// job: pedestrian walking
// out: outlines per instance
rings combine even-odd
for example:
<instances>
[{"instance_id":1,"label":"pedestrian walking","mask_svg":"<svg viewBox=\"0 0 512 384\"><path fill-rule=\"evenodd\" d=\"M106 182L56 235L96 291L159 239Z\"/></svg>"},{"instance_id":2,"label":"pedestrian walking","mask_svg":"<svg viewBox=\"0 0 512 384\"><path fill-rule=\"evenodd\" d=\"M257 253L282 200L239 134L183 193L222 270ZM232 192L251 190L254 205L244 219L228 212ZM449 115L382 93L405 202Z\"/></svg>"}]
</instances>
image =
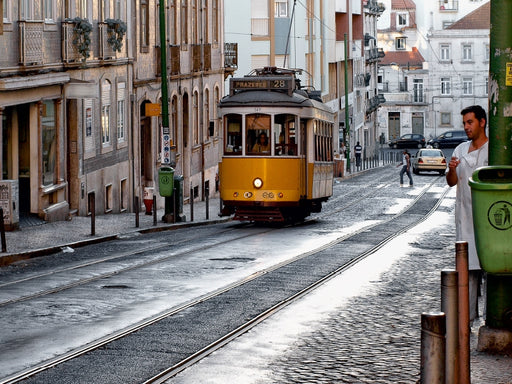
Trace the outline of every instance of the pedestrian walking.
<instances>
[{"instance_id":1,"label":"pedestrian walking","mask_svg":"<svg viewBox=\"0 0 512 384\"><path fill-rule=\"evenodd\" d=\"M356 167L361 167L361 163L362 147L360 144L359 140L355 145L354 150L356 161Z\"/></svg>"},{"instance_id":2,"label":"pedestrian walking","mask_svg":"<svg viewBox=\"0 0 512 384\"><path fill-rule=\"evenodd\" d=\"M478 293L481 276L481 269L475 244L473 223L471 190L468 181L475 169L479 167L488 165L488 139L485 132L487 121L486 111L480 106L476 105L465 108L461 111L463 126L469 141L462 143L455 148L449 164L446 179L449 187L457 185L455 211L456 241L467 241L468 245L469 279L470 320L474 320L478 315Z\"/></svg>"},{"instance_id":3,"label":"pedestrian walking","mask_svg":"<svg viewBox=\"0 0 512 384\"><path fill-rule=\"evenodd\" d=\"M411 173L411 165L410 154L407 149L404 149L402 158L402 162L397 166L398 168L401 164L402 167L400 171L400 184L402 187L404 183L403 178L404 180L404 174L408 174L407 175L409 179L409 185L413 187L413 181Z\"/></svg>"}]
</instances>

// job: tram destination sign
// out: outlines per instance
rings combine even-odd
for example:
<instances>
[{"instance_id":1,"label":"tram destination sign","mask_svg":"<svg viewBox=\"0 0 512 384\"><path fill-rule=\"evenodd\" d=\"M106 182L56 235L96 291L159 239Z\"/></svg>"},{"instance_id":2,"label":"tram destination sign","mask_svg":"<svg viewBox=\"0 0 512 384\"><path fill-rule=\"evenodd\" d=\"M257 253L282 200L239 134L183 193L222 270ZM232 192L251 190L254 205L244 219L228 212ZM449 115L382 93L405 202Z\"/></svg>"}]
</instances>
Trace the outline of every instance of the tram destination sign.
<instances>
[{"instance_id":1,"label":"tram destination sign","mask_svg":"<svg viewBox=\"0 0 512 384\"><path fill-rule=\"evenodd\" d=\"M231 96L238 91L257 90L271 90L269 91L278 90L286 91L290 94L292 93L295 87L294 77L274 77L257 77L235 78L231 79L230 84Z\"/></svg>"}]
</instances>

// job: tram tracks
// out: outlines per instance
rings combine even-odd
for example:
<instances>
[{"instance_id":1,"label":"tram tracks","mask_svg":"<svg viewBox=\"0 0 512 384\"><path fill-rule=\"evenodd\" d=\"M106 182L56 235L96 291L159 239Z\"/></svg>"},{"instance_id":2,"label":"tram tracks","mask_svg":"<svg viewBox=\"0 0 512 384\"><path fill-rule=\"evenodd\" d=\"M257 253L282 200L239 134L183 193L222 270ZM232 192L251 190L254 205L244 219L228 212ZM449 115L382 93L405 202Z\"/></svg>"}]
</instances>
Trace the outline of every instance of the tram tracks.
<instances>
[{"instance_id":1,"label":"tram tracks","mask_svg":"<svg viewBox=\"0 0 512 384\"><path fill-rule=\"evenodd\" d=\"M202 244L182 252L172 252L163 257L159 257L149 261L137 261L131 265L108 272L84 278L77 278L70 282L29 294L7 299L0 300L0 308L9 305L57 293L134 270L166 262L170 259L194 253L201 250L210 249L234 241L267 233L277 228L273 228L241 236L237 236L218 242L217 238L232 232L249 224L237 224L235 228L231 228L217 232L215 240L209 244ZM127 258L133 258L150 253L156 253L167 249L171 246L175 247L181 243L190 242L191 238L171 243L155 244L124 252L117 253L113 255L80 263L72 266L61 268L56 268L46 272L0 284L0 290L20 284L35 281L39 279L51 278L64 273L81 270L104 263ZM366 189L368 192L363 194L354 192L341 197L349 201L333 210L325 211L314 217L307 220L300 224L291 225L305 225L319 218L324 218L335 215L344 210L377 193L379 189L389 186L389 177L385 175L368 184ZM339 197L332 202L334 203L341 198Z\"/></svg>"},{"instance_id":2,"label":"tram tracks","mask_svg":"<svg viewBox=\"0 0 512 384\"><path fill-rule=\"evenodd\" d=\"M392 232L384 236L364 252L346 262L292 294L273 304L253 317L248 321L236 327L215 340L208 343L185 359L175 363L170 368L162 369L159 374L153 376L144 382L149 383L161 383L205 356L206 356L256 325L279 310L298 299L317 287L348 269L353 265L376 251L389 241L401 234L411 227L410 221L401 227L389 224L393 221L397 221L409 211L430 189L435 184L435 180L419 194L410 204L397 214L385 220L363 228L353 233L336 239L328 244L266 269L231 284L223 288L198 298L126 329L108 337L103 338L84 347L52 360L0 382L1 384L14 383L80 356L103 347L110 343L124 338L161 321L171 318L176 314L183 313L200 304L219 297L258 279L267 276L295 263L306 259L310 256L318 255L346 241L356 241L357 235L362 235L379 227L384 228L395 228ZM420 216L414 214L414 225L424 220L435 211L447 193L446 187L438 199L430 205L429 209Z\"/></svg>"}]
</instances>

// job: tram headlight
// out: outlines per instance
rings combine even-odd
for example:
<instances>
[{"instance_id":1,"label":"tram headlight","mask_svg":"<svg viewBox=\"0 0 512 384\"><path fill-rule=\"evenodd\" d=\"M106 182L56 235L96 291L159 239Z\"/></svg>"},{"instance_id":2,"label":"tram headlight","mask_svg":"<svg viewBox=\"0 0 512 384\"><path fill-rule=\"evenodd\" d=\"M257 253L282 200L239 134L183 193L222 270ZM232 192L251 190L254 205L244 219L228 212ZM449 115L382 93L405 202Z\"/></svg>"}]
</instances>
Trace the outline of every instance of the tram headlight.
<instances>
[{"instance_id":1,"label":"tram headlight","mask_svg":"<svg viewBox=\"0 0 512 384\"><path fill-rule=\"evenodd\" d=\"M259 178L255 178L253 181L253 186L257 189L261 188L263 184L263 181Z\"/></svg>"}]
</instances>

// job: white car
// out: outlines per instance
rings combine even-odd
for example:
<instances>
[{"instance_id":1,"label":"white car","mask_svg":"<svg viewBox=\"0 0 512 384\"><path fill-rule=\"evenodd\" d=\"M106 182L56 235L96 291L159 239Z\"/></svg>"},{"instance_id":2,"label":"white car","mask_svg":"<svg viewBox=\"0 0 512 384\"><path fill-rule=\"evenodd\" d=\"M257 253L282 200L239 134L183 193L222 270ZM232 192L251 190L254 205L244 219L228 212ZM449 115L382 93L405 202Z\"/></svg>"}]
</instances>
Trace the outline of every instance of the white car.
<instances>
[{"instance_id":1,"label":"white car","mask_svg":"<svg viewBox=\"0 0 512 384\"><path fill-rule=\"evenodd\" d=\"M422 171L437 171L440 175L444 175L446 171L447 165L446 157L443 152L439 149L428 148L426 149L421 149L412 157L411 161L413 172L414 174L418 174Z\"/></svg>"}]
</instances>

